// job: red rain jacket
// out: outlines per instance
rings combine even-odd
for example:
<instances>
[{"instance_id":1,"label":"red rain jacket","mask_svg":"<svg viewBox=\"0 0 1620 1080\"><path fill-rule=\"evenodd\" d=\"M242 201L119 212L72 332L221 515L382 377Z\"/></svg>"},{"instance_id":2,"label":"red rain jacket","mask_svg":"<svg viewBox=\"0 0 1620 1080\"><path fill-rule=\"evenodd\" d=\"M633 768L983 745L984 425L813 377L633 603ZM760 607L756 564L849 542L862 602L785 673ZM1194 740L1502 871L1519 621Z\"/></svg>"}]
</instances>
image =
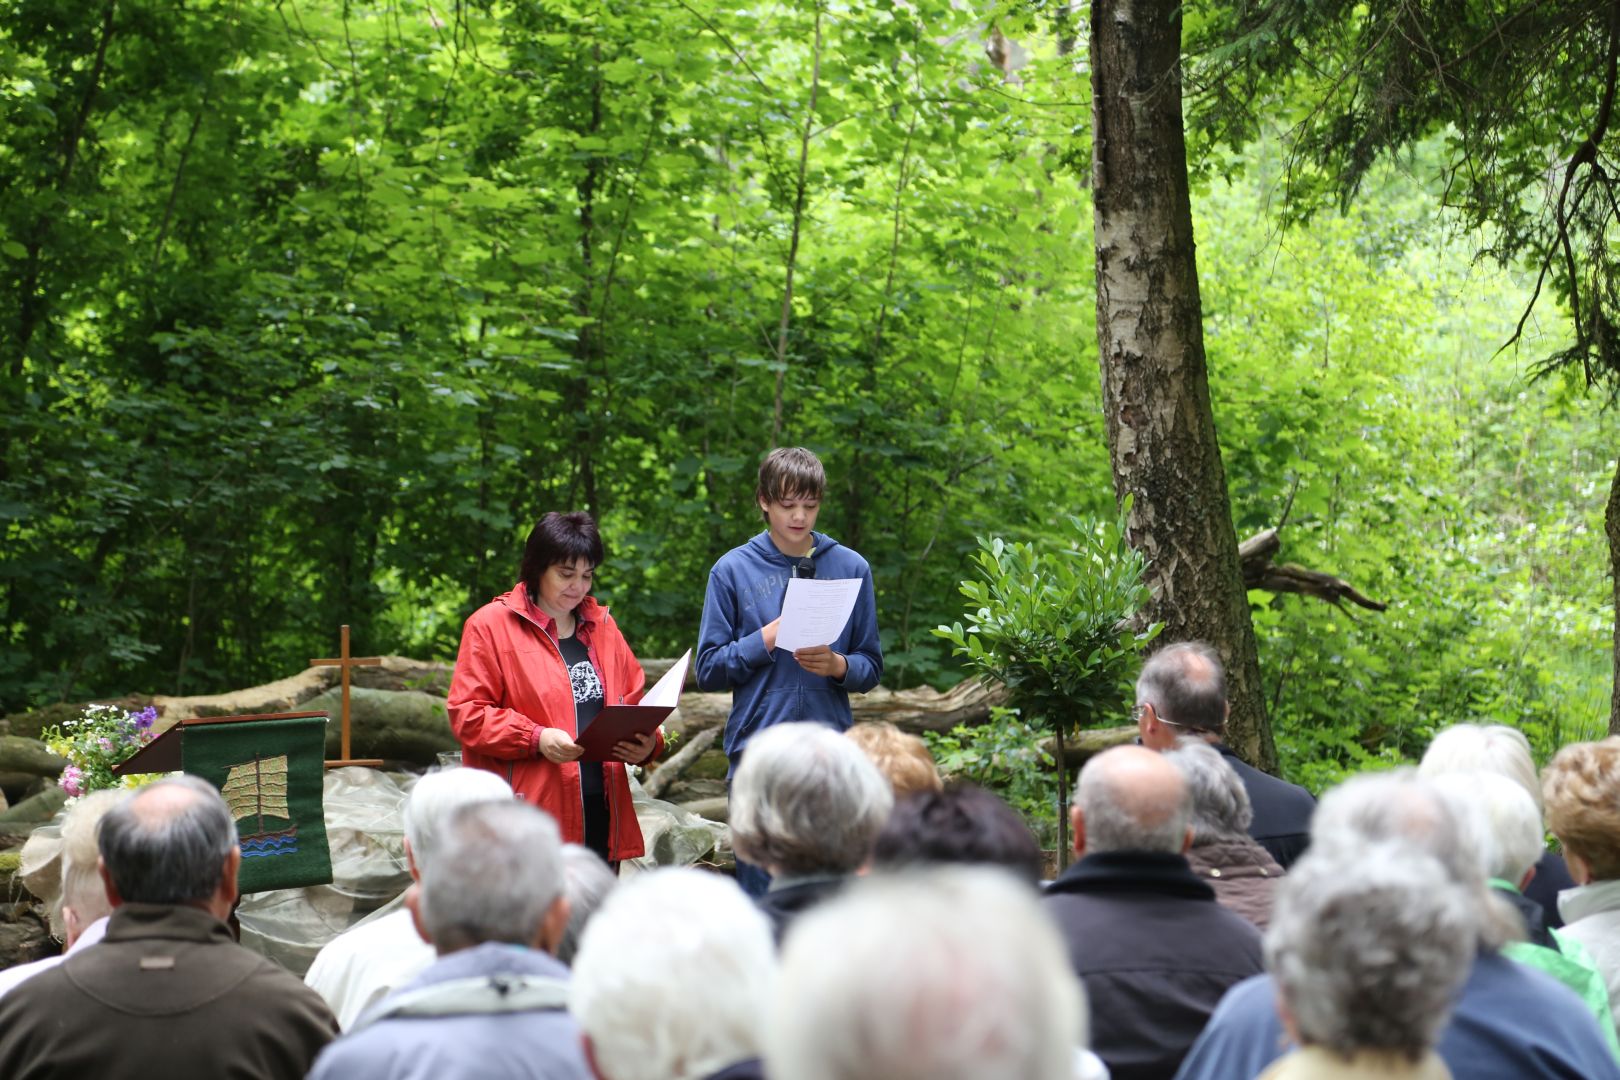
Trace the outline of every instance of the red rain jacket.
<instances>
[{"instance_id":1,"label":"red rain jacket","mask_svg":"<svg viewBox=\"0 0 1620 1080\"><path fill-rule=\"evenodd\" d=\"M565 842L584 842L584 813L578 762L557 764L538 755L539 730L552 726L576 739L575 704L567 667L556 644L554 620L532 603L521 583L476 611L466 622L448 697L449 725L463 747L463 764L492 771L506 778L519 796L554 816ZM607 609L588 596L575 611L578 639L586 645L604 688L604 704L637 703L644 689L645 675ZM610 820L608 859L617 861L643 856L645 847L633 805L624 763L604 762L604 785ZM649 760L655 759L665 748L661 732Z\"/></svg>"}]
</instances>

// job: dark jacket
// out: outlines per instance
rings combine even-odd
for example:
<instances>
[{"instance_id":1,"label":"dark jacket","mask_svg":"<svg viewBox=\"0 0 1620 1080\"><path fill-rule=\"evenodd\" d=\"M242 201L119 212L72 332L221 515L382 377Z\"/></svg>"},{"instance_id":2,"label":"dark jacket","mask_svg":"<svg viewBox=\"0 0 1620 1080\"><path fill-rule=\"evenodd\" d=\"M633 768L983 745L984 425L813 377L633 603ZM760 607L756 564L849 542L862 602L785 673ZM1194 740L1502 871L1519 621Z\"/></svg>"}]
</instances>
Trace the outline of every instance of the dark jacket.
<instances>
[{"instance_id":1,"label":"dark jacket","mask_svg":"<svg viewBox=\"0 0 1620 1080\"><path fill-rule=\"evenodd\" d=\"M801 914L830 898L843 888L847 880L843 877L825 877L787 878L773 879L767 892L755 899L758 907L771 921L776 942L780 945L793 921Z\"/></svg>"},{"instance_id":2,"label":"dark jacket","mask_svg":"<svg viewBox=\"0 0 1620 1080\"><path fill-rule=\"evenodd\" d=\"M753 1058L736 1063L710 1075L706 1080L766 1080L761 1059Z\"/></svg>"},{"instance_id":3,"label":"dark jacket","mask_svg":"<svg viewBox=\"0 0 1620 1080\"><path fill-rule=\"evenodd\" d=\"M1213 888L1218 902L1263 930L1268 927L1276 889L1285 872L1267 850L1250 837L1241 836L1235 840L1219 840L1196 845L1187 852L1187 858L1193 872Z\"/></svg>"},{"instance_id":4,"label":"dark jacket","mask_svg":"<svg viewBox=\"0 0 1620 1080\"><path fill-rule=\"evenodd\" d=\"M1234 769L1246 788L1254 812L1249 834L1270 852L1280 866L1285 870L1304 853L1309 843L1309 826L1316 805L1314 797L1305 789L1258 770L1246 763L1228 746L1218 742L1213 745Z\"/></svg>"},{"instance_id":5,"label":"dark jacket","mask_svg":"<svg viewBox=\"0 0 1620 1080\"><path fill-rule=\"evenodd\" d=\"M1536 865L1536 872L1530 883L1523 891L1524 896L1537 902L1543 910L1543 923L1548 930L1561 928L1565 923L1558 908L1558 896L1562 891L1575 888L1576 884L1570 874L1563 856L1554 852L1545 852Z\"/></svg>"},{"instance_id":6,"label":"dark jacket","mask_svg":"<svg viewBox=\"0 0 1620 1080\"><path fill-rule=\"evenodd\" d=\"M0 997L0 1076L10 1080L80 1077L108 1080L207 1077L211 1080L301 1080L338 1028L321 998L286 970L235 943L226 925L201 908L127 903L113 912L103 941L30 980L25 990Z\"/></svg>"},{"instance_id":7,"label":"dark jacket","mask_svg":"<svg viewBox=\"0 0 1620 1080\"><path fill-rule=\"evenodd\" d=\"M1071 962L1084 983L1091 1009L1092 1050L1106 1063L1114 1080L1170 1080L1228 987L1262 971L1261 940L1256 926L1218 904L1212 889L1192 873L1183 856L1145 852L1088 854L1050 885L1044 901L1067 941Z\"/></svg>"},{"instance_id":8,"label":"dark jacket","mask_svg":"<svg viewBox=\"0 0 1620 1080\"><path fill-rule=\"evenodd\" d=\"M734 767L749 738L757 731L782 722L817 721L844 731L854 722L848 694L868 692L878 684L882 673L882 653L878 632L872 571L863 556L821 533L813 533L816 576L822 579L861 579L859 593L849 620L830 648L846 657L849 667L842 681L807 672L786 649L765 650L761 628L780 617L794 561L781 553L765 531L721 557L711 570L701 621L695 680L702 691L733 691L733 702L724 733L724 749Z\"/></svg>"}]
</instances>

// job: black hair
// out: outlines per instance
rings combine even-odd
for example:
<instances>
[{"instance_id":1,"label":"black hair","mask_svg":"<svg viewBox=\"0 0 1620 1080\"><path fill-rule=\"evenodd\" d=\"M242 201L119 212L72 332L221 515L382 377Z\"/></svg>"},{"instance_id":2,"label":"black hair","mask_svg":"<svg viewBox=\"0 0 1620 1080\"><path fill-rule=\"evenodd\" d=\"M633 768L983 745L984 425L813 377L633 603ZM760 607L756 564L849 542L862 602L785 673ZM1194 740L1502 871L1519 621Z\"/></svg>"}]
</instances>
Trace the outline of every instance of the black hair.
<instances>
[{"instance_id":1,"label":"black hair","mask_svg":"<svg viewBox=\"0 0 1620 1080\"><path fill-rule=\"evenodd\" d=\"M520 566L519 578L531 597L538 596L540 579L548 567L558 564L571 564L583 558L594 568L604 560L604 549L596 523L588 513L575 511L567 513L548 512L535 524L528 537Z\"/></svg>"},{"instance_id":2,"label":"black hair","mask_svg":"<svg viewBox=\"0 0 1620 1080\"><path fill-rule=\"evenodd\" d=\"M922 864L985 864L1005 867L1033 885L1043 879L1044 859L1039 843L1021 816L997 796L973 784L955 784L940 792L923 792L898 800L873 846L873 864L889 870Z\"/></svg>"}]
</instances>

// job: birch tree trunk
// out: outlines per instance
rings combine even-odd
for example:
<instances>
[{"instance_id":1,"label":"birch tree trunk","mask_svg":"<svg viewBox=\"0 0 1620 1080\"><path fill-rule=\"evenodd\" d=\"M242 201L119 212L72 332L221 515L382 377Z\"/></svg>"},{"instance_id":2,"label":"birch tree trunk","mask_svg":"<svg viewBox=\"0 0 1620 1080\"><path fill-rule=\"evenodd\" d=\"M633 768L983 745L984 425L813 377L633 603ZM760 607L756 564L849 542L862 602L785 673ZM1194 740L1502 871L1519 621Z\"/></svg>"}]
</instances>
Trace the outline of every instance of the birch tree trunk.
<instances>
[{"instance_id":1,"label":"birch tree trunk","mask_svg":"<svg viewBox=\"0 0 1620 1080\"><path fill-rule=\"evenodd\" d=\"M1244 758L1262 769L1275 769L1275 751L1265 710L1255 644L1209 394L1186 163L1180 79L1181 5L1179 0L1092 0L1090 49L1093 108L1093 186L1099 353L1107 433L1116 495L1134 497L1128 524L1130 542L1148 558L1153 600L1147 615L1166 624L1160 644L1199 638L1217 647L1226 665L1230 704L1229 741Z\"/></svg>"}]
</instances>

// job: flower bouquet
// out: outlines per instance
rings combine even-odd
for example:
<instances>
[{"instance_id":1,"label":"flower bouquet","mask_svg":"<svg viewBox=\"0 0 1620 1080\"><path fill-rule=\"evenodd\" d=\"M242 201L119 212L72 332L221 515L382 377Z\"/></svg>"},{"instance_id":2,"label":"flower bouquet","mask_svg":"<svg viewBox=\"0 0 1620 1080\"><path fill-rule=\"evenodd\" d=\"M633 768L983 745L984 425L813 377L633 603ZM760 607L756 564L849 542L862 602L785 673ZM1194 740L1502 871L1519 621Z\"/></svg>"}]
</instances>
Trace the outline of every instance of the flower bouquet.
<instances>
[{"instance_id":1,"label":"flower bouquet","mask_svg":"<svg viewBox=\"0 0 1620 1080\"><path fill-rule=\"evenodd\" d=\"M88 705L79 718L46 729L41 736L50 751L69 762L58 781L71 802L93 791L117 787L135 788L156 779L158 774L143 774L120 777L113 775L112 770L154 739L153 725L157 717L156 708L149 706L135 713L111 705Z\"/></svg>"}]
</instances>

